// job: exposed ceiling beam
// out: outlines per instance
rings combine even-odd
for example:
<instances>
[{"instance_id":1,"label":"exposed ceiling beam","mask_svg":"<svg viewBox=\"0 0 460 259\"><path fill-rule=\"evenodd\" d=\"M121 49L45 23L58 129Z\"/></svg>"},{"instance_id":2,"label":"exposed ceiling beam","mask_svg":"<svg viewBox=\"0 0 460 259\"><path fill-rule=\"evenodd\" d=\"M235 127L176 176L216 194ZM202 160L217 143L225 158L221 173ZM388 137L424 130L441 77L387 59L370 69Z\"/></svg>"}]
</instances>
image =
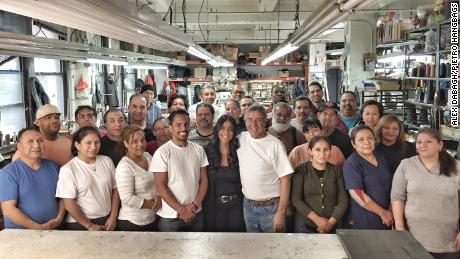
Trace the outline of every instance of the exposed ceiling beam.
<instances>
[{"instance_id":1,"label":"exposed ceiling beam","mask_svg":"<svg viewBox=\"0 0 460 259\"><path fill-rule=\"evenodd\" d=\"M259 0L258 5L258 9L260 12L265 11L274 11L277 4L278 4L278 0Z\"/></svg>"}]
</instances>

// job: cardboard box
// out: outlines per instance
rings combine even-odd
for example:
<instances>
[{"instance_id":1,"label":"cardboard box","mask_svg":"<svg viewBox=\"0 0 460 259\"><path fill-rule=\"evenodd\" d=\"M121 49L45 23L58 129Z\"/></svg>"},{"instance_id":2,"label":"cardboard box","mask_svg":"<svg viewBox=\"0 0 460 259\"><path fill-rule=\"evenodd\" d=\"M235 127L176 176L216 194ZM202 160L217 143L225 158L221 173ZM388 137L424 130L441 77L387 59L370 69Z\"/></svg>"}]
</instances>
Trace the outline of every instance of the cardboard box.
<instances>
[{"instance_id":1,"label":"cardboard box","mask_svg":"<svg viewBox=\"0 0 460 259\"><path fill-rule=\"evenodd\" d=\"M177 55L176 58L177 60L182 61L186 61L186 56L184 55Z\"/></svg>"},{"instance_id":2,"label":"cardboard box","mask_svg":"<svg viewBox=\"0 0 460 259\"><path fill-rule=\"evenodd\" d=\"M400 90L400 81L398 80L376 80L377 83L376 88L378 90L385 90L390 91L394 90L395 91Z\"/></svg>"},{"instance_id":3,"label":"cardboard box","mask_svg":"<svg viewBox=\"0 0 460 259\"><path fill-rule=\"evenodd\" d=\"M258 52L249 52L249 58L253 58L257 59L260 55L260 53Z\"/></svg>"},{"instance_id":4,"label":"cardboard box","mask_svg":"<svg viewBox=\"0 0 460 259\"><path fill-rule=\"evenodd\" d=\"M289 70L278 70L278 76L281 77L289 77Z\"/></svg>"},{"instance_id":5,"label":"cardboard box","mask_svg":"<svg viewBox=\"0 0 460 259\"><path fill-rule=\"evenodd\" d=\"M225 51L225 59L227 59L229 61L233 62L237 61L238 57L238 53L239 47L237 46L226 46Z\"/></svg>"},{"instance_id":6,"label":"cardboard box","mask_svg":"<svg viewBox=\"0 0 460 259\"><path fill-rule=\"evenodd\" d=\"M194 78L206 78L206 68L204 67L198 67L194 68Z\"/></svg>"}]
</instances>

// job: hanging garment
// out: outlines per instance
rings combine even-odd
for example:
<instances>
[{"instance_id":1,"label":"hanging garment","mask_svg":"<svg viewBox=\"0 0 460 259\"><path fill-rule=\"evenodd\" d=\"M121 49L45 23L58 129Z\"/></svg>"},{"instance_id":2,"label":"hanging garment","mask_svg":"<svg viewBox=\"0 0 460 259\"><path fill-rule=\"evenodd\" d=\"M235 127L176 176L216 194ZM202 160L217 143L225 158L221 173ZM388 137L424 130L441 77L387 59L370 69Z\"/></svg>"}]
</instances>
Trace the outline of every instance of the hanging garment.
<instances>
[{"instance_id":1,"label":"hanging garment","mask_svg":"<svg viewBox=\"0 0 460 259\"><path fill-rule=\"evenodd\" d=\"M111 107L119 107L119 101L116 88L116 84L113 81L105 80L105 104Z\"/></svg>"},{"instance_id":2,"label":"hanging garment","mask_svg":"<svg viewBox=\"0 0 460 259\"><path fill-rule=\"evenodd\" d=\"M31 106L32 112L32 121L36 120L35 119L35 115L38 108L39 107L45 104L49 104L50 103L50 99L39 80L35 77L31 77L29 80L28 88L29 88L32 99L32 108Z\"/></svg>"},{"instance_id":3,"label":"hanging garment","mask_svg":"<svg viewBox=\"0 0 460 259\"><path fill-rule=\"evenodd\" d=\"M292 93L292 99L294 99L300 96L303 96L304 94L304 84L302 79L298 78L294 83Z\"/></svg>"}]
</instances>

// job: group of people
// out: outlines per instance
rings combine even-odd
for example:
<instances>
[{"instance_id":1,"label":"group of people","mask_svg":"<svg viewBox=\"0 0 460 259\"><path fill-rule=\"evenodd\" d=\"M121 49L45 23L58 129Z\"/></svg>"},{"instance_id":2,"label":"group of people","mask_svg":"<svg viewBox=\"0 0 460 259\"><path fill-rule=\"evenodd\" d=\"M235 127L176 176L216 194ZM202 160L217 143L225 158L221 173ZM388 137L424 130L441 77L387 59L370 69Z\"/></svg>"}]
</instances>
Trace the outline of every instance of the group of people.
<instances>
[{"instance_id":1,"label":"group of people","mask_svg":"<svg viewBox=\"0 0 460 259\"><path fill-rule=\"evenodd\" d=\"M19 132L15 160L0 171L0 199L7 228L87 230L163 231L268 232L335 233L336 228L409 230L422 245L437 258L458 258L460 249L459 216L460 163L446 153L439 133L433 129L423 129L416 136L415 144L407 142L401 122L395 115L386 114L381 104L375 101L366 101L358 112L356 94L347 91L342 94L340 104L323 100L323 88L318 82L312 82L306 89L307 94L294 100L291 106L286 99L286 89L279 85L272 88L272 106L267 109L257 104L237 84L232 91L232 98L221 108L215 105L216 93L212 83L201 89L201 101L189 108L186 96L174 95L168 99L169 118L158 115L153 121L147 114L153 104L150 89L131 96L128 108L128 119L119 109L111 108L104 115L105 130L95 129L95 112L90 106L80 106L74 114L80 128L69 137L59 136L60 113L54 105L44 105L38 109L34 128L25 128Z\"/></svg>"}]
</instances>

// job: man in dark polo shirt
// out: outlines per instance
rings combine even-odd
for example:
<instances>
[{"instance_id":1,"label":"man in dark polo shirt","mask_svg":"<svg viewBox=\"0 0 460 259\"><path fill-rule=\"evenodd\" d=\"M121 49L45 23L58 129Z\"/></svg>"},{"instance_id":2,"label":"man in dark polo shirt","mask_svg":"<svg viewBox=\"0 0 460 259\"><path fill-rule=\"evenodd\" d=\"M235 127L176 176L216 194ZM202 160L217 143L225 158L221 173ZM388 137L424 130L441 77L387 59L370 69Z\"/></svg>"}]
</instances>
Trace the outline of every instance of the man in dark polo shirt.
<instances>
[{"instance_id":1,"label":"man in dark polo shirt","mask_svg":"<svg viewBox=\"0 0 460 259\"><path fill-rule=\"evenodd\" d=\"M337 122L338 118L339 107L336 103L328 101L320 105L318 110L317 117L321 123L323 130L323 136L328 138L332 145L337 146L342 152L345 158L345 159L349 157L354 150L351 144L351 140L349 136L345 134L338 130L335 126Z\"/></svg>"},{"instance_id":2,"label":"man in dark polo shirt","mask_svg":"<svg viewBox=\"0 0 460 259\"><path fill-rule=\"evenodd\" d=\"M120 150L118 146L120 141L122 140L122 135L123 129L126 125L126 119L123 113L117 108L111 108L104 114L104 121L107 132L106 136L101 138L101 146L99 151L99 155L103 155L107 156L111 158L115 166L116 166L123 156L120 152Z\"/></svg>"}]
</instances>

